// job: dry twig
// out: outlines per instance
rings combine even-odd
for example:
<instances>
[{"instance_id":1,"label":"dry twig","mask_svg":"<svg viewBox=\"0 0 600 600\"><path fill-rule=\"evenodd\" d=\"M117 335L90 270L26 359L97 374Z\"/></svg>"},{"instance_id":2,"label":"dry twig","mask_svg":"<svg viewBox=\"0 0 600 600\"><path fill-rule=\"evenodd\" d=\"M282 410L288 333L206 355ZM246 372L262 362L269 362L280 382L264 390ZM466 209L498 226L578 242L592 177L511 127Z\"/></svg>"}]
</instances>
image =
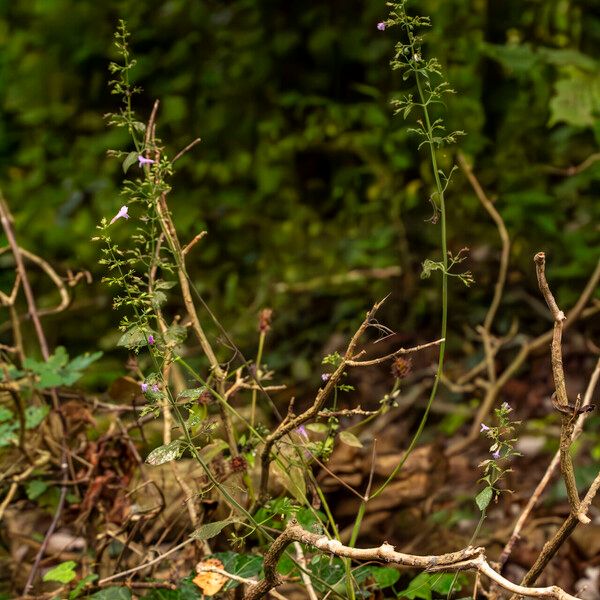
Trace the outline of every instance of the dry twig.
<instances>
[{"instance_id":1,"label":"dry twig","mask_svg":"<svg viewBox=\"0 0 600 600\"><path fill-rule=\"evenodd\" d=\"M439 555L427 556L410 555L396 551L392 545L385 543L378 547L362 549L345 546L340 542L305 530L294 522L290 522L284 531L272 544L264 559L264 579L250 587L243 600L258 600L275 587L283 582L276 569L278 561L289 544L298 542L314 547L323 552L340 557L364 561L375 561L422 569L428 572L452 572L468 570L474 570L490 578L502 588L520 594L540 598L553 598L559 600L578 600L557 586L541 588L524 587L511 582L492 569L485 557L483 548L468 547L456 552Z\"/></svg>"}]
</instances>

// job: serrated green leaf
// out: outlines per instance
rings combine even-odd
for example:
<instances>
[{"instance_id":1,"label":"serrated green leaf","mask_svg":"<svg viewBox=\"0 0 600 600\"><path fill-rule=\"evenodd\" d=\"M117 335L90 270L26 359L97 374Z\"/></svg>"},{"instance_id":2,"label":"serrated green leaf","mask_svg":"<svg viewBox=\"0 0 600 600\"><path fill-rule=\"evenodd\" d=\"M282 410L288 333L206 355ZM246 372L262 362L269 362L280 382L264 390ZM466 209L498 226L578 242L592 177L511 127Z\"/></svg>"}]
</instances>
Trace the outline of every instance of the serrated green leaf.
<instances>
[{"instance_id":1,"label":"serrated green leaf","mask_svg":"<svg viewBox=\"0 0 600 600\"><path fill-rule=\"evenodd\" d=\"M195 400L199 398L202 393L208 389L205 387L200 387L196 388L190 388L183 391L178 394L177 397L178 400L183 399Z\"/></svg>"},{"instance_id":2,"label":"serrated green leaf","mask_svg":"<svg viewBox=\"0 0 600 600\"><path fill-rule=\"evenodd\" d=\"M153 292L151 299L151 303L153 308L157 309L164 305L167 301L167 297L165 293L159 290Z\"/></svg>"},{"instance_id":3,"label":"serrated green leaf","mask_svg":"<svg viewBox=\"0 0 600 600\"><path fill-rule=\"evenodd\" d=\"M147 335L153 332L150 331L146 332L136 324L132 327L125 332L124 332L118 341L117 346L125 347L129 349L135 349L147 345Z\"/></svg>"},{"instance_id":4,"label":"serrated green leaf","mask_svg":"<svg viewBox=\"0 0 600 600\"><path fill-rule=\"evenodd\" d=\"M90 598L94 600L131 600L131 593L129 589L125 587L114 586L112 587L106 588L95 593Z\"/></svg>"},{"instance_id":5,"label":"serrated green leaf","mask_svg":"<svg viewBox=\"0 0 600 600\"><path fill-rule=\"evenodd\" d=\"M190 537L200 540L205 540L210 539L217 536L223 529L235 521L231 519L225 519L225 520L208 523L201 526L192 533Z\"/></svg>"},{"instance_id":6,"label":"serrated green leaf","mask_svg":"<svg viewBox=\"0 0 600 600\"><path fill-rule=\"evenodd\" d=\"M49 581L66 584L72 581L77 576L74 570L77 565L77 563L73 561L67 561L62 563L61 563L44 574L43 579L44 583Z\"/></svg>"},{"instance_id":7,"label":"serrated green leaf","mask_svg":"<svg viewBox=\"0 0 600 600\"><path fill-rule=\"evenodd\" d=\"M184 451L184 445L181 440L174 440L168 444L160 446L152 451L146 458L146 463L156 466L178 459Z\"/></svg>"},{"instance_id":8,"label":"serrated green leaf","mask_svg":"<svg viewBox=\"0 0 600 600\"><path fill-rule=\"evenodd\" d=\"M476 496L475 501L478 507L482 511L484 511L490 503L492 499L493 495L493 487L486 487Z\"/></svg>"},{"instance_id":9,"label":"serrated green leaf","mask_svg":"<svg viewBox=\"0 0 600 600\"><path fill-rule=\"evenodd\" d=\"M339 435L340 440L347 445L354 447L362 448L363 444L360 441L355 435L348 431L342 431Z\"/></svg>"},{"instance_id":10,"label":"serrated green leaf","mask_svg":"<svg viewBox=\"0 0 600 600\"><path fill-rule=\"evenodd\" d=\"M48 487L47 483L41 480L32 480L27 483L26 487L26 491L27 497L32 501L45 492Z\"/></svg>"}]
</instances>

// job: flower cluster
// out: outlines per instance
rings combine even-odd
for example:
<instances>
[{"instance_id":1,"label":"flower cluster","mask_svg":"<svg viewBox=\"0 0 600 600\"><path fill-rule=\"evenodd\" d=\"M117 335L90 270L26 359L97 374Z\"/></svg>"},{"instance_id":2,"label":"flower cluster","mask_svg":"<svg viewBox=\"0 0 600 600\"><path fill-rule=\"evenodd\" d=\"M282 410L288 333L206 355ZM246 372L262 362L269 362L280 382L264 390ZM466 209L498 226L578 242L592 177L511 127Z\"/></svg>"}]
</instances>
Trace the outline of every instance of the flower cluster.
<instances>
[{"instance_id":1,"label":"flower cluster","mask_svg":"<svg viewBox=\"0 0 600 600\"><path fill-rule=\"evenodd\" d=\"M492 458L485 460L478 466L484 470L484 475L480 480L487 484L484 491L489 490L490 499L499 495L503 490L498 487L499 480L512 469L500 466L508 460L521 454L514 450L516 439L514 435L515 428L520 422L511 420L510 415L513 409L505 402L494 411L498 422L498 426L489 426L482 422L479 431L492 441L489 450Z\"/></svg>"}]
</instances>

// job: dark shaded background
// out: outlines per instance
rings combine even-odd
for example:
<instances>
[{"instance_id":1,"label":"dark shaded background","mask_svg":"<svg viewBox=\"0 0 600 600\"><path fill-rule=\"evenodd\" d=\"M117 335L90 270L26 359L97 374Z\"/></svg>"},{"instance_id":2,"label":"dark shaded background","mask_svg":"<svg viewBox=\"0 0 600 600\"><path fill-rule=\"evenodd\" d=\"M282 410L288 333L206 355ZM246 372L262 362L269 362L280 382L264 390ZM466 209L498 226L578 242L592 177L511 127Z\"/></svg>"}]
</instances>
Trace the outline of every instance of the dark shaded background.
<instances>
[{"instance_id":1,"label":"dark shaded background","mask_svg":"<svg viewBox=\"0 0 600 600\"><path fill-rule=\"evenodd\" d=\"M119 101L108 92L108 62L116 58L111 39L119 17L127 20L137 61L136 83L143 88L135 109L145 121L155 98L160 98L159 133L171 156L198 135L204 142L180 161L170 202L184 240L207 228L209 234L194 251L189 263L198 288L243 350L254 351L257 313L264 305L274 308L276 317L269 345L269 365L289 369L300 382L312 373L332 332L349 330L377 298L393 293L380 319L411 337L434 335L439 326L439 279L419 280L421 261L438 257L439 228L429 223L431 177L425 153L419 153L407 122L392 116L390 100L400 94L404 82L388 66L397 31L378 32L375 24L387 16L382 0L330 0L305 4L256 0L209 1L171 0L165 2L53 0L5 2L0 7L0 176L1 186L13 211L21 244L49 260L59 271L87 269L95 276L93 285L77 287L71 311L45 320L51 343L67 345L72 355L97 348L109 352L90 382L101 386L122 373L126 353L115 349L119 316L111 311L110 291L100 283L97 248L90 240L101 217L114 215L121 204L118 189L123 178L120 162L106 157L108 148L130 150L122 131L108 129L103 114L116 109ZM476 173L502 213L514 241L508 291L499 318L500 331L516 316L524 320L526 333L537 333L547 326L545 312L534 309L539 299L531 259L535 251L545 250L549 257L549 276L563 307L573 303L598 258L600 163L570 178L548 169L578 164L596 151L600 132L600 78L597 57L600 37L600 2L561 0L533 1L433 0L412 2L413 8L433 17L425 53L440 59L456 95L447 100L447 127L467 132L459 147L473 160ZM476 285L468 290L456 283L451 290L450 346L458 344L465 326L480 323L492 294L499 258L497 233L461 174L457 173L448 193L450 247L455 251L469 245ZM349 270L401 267L399 277L343 282ZM42 306L56 303L56 294L42 277L34 283ZM2 290L10 290L13 276L10 256L0 258ZM439 154L445 170L454 160L453 151ZM313 280L342 275L342 281ZM0 337L10 340L6 324ZM132 232L123 226L116 237Z\"/></svg>"}]
</instances>

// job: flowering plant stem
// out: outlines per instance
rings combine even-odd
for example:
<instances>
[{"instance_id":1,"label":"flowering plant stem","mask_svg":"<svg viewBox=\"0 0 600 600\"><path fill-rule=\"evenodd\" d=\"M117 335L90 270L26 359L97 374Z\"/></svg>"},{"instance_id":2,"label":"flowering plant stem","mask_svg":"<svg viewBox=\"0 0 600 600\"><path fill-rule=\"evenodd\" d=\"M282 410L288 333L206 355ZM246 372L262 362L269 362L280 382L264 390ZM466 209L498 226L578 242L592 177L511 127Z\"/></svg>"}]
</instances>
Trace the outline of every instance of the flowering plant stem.
<instances>
[{"instance_id":1,"label":"flowering plant stem","mask_svg":"<svg viewBox=\"0 0 600 600\"><path fill-rule=\"evenodd\" d=\"M433 138L433 130L426 100L424 93L420 75L415 72L416 82L423 113L432 169L434 176L440 218L441 240L442 263L444 267L442 271L442 303L440 337L442 340L439 347L438 365L429 398L417 430L401 460L388 477L372 494L361 502L353 528L349 545L353 548L360 532L361 523L365 513L367 501L381 494L402 468L415 447L425 427L431 407L436 396L439 384L443 371L447 331L448 299L448 260L445 200L444 194L445 188L442 184L439 174Z\"/></svg>"}]
</instances>

